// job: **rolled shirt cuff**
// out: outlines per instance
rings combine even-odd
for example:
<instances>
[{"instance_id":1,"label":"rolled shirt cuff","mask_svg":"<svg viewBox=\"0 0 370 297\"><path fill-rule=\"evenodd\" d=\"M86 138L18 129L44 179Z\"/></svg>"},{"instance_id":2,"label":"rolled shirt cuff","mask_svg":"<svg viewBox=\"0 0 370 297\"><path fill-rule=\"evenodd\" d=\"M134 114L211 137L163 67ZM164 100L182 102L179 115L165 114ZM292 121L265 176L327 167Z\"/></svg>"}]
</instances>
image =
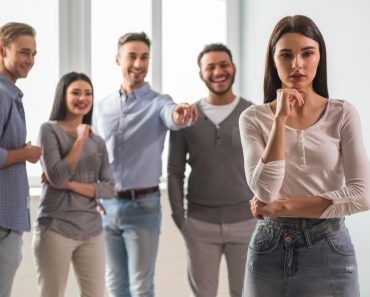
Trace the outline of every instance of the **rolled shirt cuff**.
<instances>
[{"instance_id":1,"label":"rolled shirt cuff","mask_svg":"<svg viewBox=\"0 0 370 297\"><path fill-rule=\"evenodd\" d=\"M2 167L5 163L8 155L8 151L5 149L0 147L0 167Z\"/></svg>"}]
</instances>

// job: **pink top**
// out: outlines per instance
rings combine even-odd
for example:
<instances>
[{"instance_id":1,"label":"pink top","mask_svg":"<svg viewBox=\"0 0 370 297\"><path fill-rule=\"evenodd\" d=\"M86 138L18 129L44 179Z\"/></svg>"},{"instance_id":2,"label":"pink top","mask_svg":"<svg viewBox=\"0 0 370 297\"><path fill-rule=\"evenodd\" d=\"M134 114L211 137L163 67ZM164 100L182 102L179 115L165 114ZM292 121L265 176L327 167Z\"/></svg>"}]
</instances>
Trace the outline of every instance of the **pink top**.
<instances>
[{"instance_id":1,"label":"pink top","mask_svg":"<svg viewBox=\"0 0 370 297\"><path fill-rule=\"evenodd\" d=\"M361 126L359 116L353 105L346 101L340 100L329 100L325 113L316 124L304 130L296 130L286 125L286 149L285 160L274 161L264 164L261 159L266 144L273 124L274 115L268 104L258 105L253 105L243 112L240 117L240 130L244 156L245 171L248 183L251 189L260 200L267 203L277 199L285 199L298 196L319 196L331 200L333 204L327 208L320 218L328 218L341 217L370 209L370 165L363 142Z\"/></svg>"}]
</instances>

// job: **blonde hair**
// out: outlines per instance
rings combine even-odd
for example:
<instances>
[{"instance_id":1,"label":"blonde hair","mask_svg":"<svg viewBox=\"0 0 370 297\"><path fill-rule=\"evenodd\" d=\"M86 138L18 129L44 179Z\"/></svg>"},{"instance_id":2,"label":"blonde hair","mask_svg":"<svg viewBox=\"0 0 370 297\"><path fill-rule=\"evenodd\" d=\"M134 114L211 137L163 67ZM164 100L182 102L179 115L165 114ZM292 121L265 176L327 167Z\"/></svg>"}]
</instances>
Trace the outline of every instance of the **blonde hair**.
<instances>
[{"instance_id":1,"label":"blonde hair","mask_svg":"<svg viewBox=\"0 0 370 297\"><path fill-rule=\"evenodd\" d=\"M36 32L34 28L28 24L15 22L9 22L0 27L0 44L6 46L10 44L12 42L18 37L22 35L26 35L34 37L36 36Z\"/></svg>"}]
</instances>

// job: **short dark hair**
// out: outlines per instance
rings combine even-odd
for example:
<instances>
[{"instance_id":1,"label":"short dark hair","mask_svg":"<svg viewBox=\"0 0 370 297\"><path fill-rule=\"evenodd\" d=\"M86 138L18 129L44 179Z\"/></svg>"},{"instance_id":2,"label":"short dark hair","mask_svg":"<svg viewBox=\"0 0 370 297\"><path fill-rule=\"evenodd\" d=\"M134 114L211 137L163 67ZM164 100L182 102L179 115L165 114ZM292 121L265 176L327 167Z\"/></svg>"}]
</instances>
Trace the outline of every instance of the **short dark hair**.
<instances>
[{"instance_id":1,"label":"short dark hair","mask_svg":"<svg viewBox=\"0 0 370 297\"><path fill-rule=\"evenodd\" d=\"M62 76L58 83L55 94L52 110L50 115L49 120L63 120L67 114L66 99L67 87L68 89L69 85L78 80L82 80L88 83L91 87L93 93L93 87L92 83L90 79L86 74L74 72L70 72ZM83 118L83 123L86 124L91 125L92 122L93 106L92 104L91 110Z\"/></svg>"},{"instance_id":2,"label":"short dark hair","mask_svg":"<svg viewBox=\"0 0 370 297\"><path fill-rule=\"evenodd\" d=\"M202 51L198 54L197 62L199 67L201 67L201 60L203 56L207 53L212 52L223 52L227 53L230 58L230 59L233 64L232 54L229 48L225 45L221 43L213 43L205 46Z\"/></svg>"},{"instance_id":3,"label":"short dark hair","mask_svg":"<svg viewBox=\"0 0 370 297\"><path fill-rule=\"evenodd\" d=\"M325 43L322 35L315 23L308 17L301 15L296 15L294 16L287 16L280 20L275 27L270 37L266 54L264 84L264 102L267 103L273 101L276 96L276 90L281 88L281 82L278 76L277 70L275 66L273 57L275 51L275 47L279 39L286 33L298 33L303 35L316 41L319 45L320 59L316 75L313 81L313 89L320 95L327 98L329 97L327 83L327 72L326 49Z\"/></svg>"},{"instance_id":4,"label":"short dark hair","mask_svg":"<svg viewBox=\"0 0 370 297\"><path fill-rule=\"evenodd\" d=\"M0 44L7 46L19 36L24 35L26 35L34 37L36 36L36 32L34 28L28 24L16 22L9 22L0 27Z\"/></svg>"},{"instance_id":5,"label":"short dark hair","mask_svg":"<svg viewBox=\"0 0 370 297\"><path fill-rule=\"evenodd\" d=\"M137 41L144 42L150 49L151 43L151 42L149 38L145 32L129 32L120 37L118 41L118 50L125 44L129 42Z\"/></svg>"}]
</instances>

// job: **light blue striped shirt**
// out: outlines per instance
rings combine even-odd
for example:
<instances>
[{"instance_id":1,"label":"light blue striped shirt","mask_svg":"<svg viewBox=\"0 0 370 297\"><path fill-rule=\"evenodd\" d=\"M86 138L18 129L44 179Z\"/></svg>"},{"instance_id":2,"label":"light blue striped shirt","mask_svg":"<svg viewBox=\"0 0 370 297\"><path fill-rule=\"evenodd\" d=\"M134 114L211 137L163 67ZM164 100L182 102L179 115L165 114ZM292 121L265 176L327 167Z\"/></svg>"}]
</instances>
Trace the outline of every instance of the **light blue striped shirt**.
<instances>
[{"instance_id":1,"label":"light blue striped shirt","mask_svg":"<svg viewBox=\"0 0 370 297\"><path fill-rule=\"evenodd\" d=\"M0 168L0 227L21 231L28 231L30 227L29 202L29 190L25 162L17 164L4 168ZM25 145L26 135L25 116L22 101L23 94L15 85L15 84L0 74L0 167L4 164L7 158L8 150L19 149Z\"/></svg>"},{"instance_id":2,"label":"light blue striped shirt","mask_svg":"<svg viewBox=\"0 0 370 297\"><path fill-rule=\"evenodd\" d=\"M160 177L162 173L162 163L161 158L167 129L176 130L182 128L173 122L172 114L176 105L170 96L157 93L147 83L142 87L135 90L127 98L124 91L120 90L97 102L94 107L94 114L93 121L94 131L102 137L106 144L114 178L116 191L123 191L133 189L149 188L158 185Z\"/></svg>"}]
</instances>

